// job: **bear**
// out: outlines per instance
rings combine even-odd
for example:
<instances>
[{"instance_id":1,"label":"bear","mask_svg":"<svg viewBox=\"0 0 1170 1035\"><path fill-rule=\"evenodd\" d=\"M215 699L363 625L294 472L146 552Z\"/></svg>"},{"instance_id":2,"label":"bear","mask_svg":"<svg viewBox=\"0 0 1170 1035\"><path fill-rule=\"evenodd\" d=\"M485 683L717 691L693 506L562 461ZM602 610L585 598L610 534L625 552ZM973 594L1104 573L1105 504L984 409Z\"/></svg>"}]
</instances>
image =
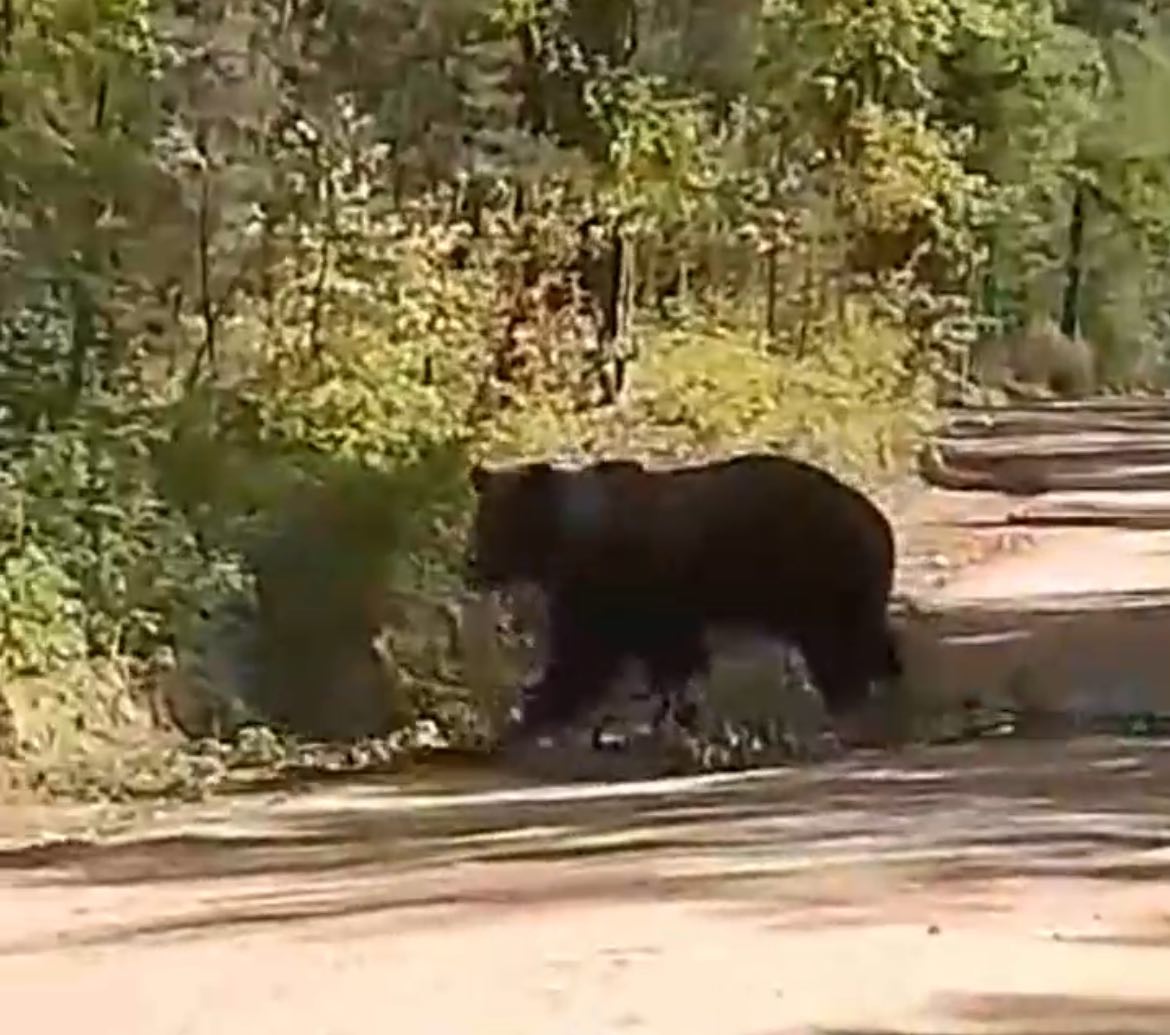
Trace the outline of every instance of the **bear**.
<instances>
[{"instance_id":1,"label":"bear","mask_svg":"<svg viewBox=\"0 0 1170 1035\"><path fill-rule=\"evenodd\" d=\"M514 734L528 737L566 726L602 697L624 661L637 660L645 667L652 690L665 698L710 667L707 632L712 629L742 630L786 641L799 648L833 721L846 723L870 702L873 682L901 676L901 660L888 615L895 563L895 542L889 519L867 496L817 465L786 456L760 452L653 471L632 460L609 460L572 470L540 461L494 469L476 465L471 472L475 509L466 557L468 582L480 591L526 582L543 589L548 605L548 643L544 673L523 691L522 717Z\"/></svg>"}]
</instances>

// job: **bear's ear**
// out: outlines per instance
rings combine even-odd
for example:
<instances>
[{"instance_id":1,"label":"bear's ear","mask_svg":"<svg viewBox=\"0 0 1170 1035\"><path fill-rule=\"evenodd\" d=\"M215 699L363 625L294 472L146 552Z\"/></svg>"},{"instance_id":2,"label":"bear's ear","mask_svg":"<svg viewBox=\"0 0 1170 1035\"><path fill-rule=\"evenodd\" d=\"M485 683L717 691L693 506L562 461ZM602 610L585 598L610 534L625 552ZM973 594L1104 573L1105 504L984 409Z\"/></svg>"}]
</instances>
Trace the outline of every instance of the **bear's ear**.
<instances>
[{"instance_id":1,"label":"bear's ear","mask_svg":"<svg viewBox=\"0 0 1170 1035\"><path fill-rule=\"evenodd\" d=\"M543 461L537 461L525 465L519 469L516 488L524 502L522 505L529 514L547 514L551 511L555 513L561 483L566 473Z\"/></svg>"},{"instance_id":2,"label":"bear's ear","mask_svg":"<svg viewBox=\"0 0 1170 1035\"><path fill-rule=\"evenodd\" d=\"M491 476L491 472L480 463L476 463L471 469L470 474L470 481L474 492L478 495L482 495L487 486Z\"/></svg>"},{"instance_id":3,"label":"bear's ear","mask_svg":"<svg viewBox=\"0 0 1170 1035\"><path fill-rule=\"evenodd\" d=\"M555 471L550 463L543 461L528 463L523 469L523 485L529 489L543 489L551 486Z\"/></svg>"}]
</instances>

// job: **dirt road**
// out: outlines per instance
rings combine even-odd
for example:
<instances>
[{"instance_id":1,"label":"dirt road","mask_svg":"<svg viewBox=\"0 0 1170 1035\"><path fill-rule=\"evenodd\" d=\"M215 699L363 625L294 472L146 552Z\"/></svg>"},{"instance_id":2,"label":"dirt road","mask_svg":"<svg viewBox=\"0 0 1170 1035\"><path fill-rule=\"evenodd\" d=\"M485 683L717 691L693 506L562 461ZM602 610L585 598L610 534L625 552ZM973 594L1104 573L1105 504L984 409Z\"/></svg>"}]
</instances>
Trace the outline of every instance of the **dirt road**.
<instances>
[{"instance_id":1,"label":"dirt road","mask_svg":"<svg viewBox=\"0 0 1170 1035\"><path fill-rule=\"evenodd\" d=\"M1170 745L1093 742L1039 745L1008 741L733 777L455 794L363 785L279 801L258 800L159 823L148 835L102 846L62 846L6 854L0 894L0 988L11 1029L54 1033L107 1027L127 1035L230 1032L358 1033L381 1028L424 1035L475 1031L538 1035L633 1032L707 1035L913 1033L1158 1033L1170 1032L1170 835L1165 820L1170 790Z\"/></svg>"},{"instance_id":2,"label":"dirt road","mask_svg":"<svg viewBox=\"0 0 1170 1035\"><path fill-rule=\"evenodd\" d=\"M939 443L953 473L1012 488L1023 465L1030 486L1048 486L1047 491L1012 496L994 492L935 491L918 497L907 525L901 585L917 613L906 632L911 678L936 703L953 706L964 700L1062 713L1081 720L1143 711L1170 715L1170 503L1170 404L1106 400L1094 404L1046 405L988 413L959 411ZM958 559L934 585L920 562L922 546L939 540Z\"/></svg>"},{"instance_id":3,"label":"dirt road","mask_svg":"<svg viewBox=\"0 0 1170 1035\"><path fill-rule=\"evenodd\" d=\"M479 1032L507 1035L775 1035L804 1032L826 1035L1132 1035L1170 1032L1170 741L1091 738L1040 741L1010 739L853 756L829 763L747 774L608 785L528 786L476 779L353 784L290 796L264 795L176 811L112 839L11 846L0 853L0 1001L10 1030L52 1034L107 1027L127 1035L229 1032L346 1033L385 1029L416 1035ZM1124 485L1101 484L1110 451L1139 455L1138 444L1097 439L1088 494L1009 499L994 494L932 493L921 500L901 584L918 606L910 652L918 678L936 680L942 694L1030 692L1092 710L1161 692L1170 634L1156 600L1170 588L1170 545L1158 511L1170 514L1170 490L1143 469L1140 500ZM1045 415L1005 415L984 450L1023 451ZM1114 436L1156 436L1160 412L1110 414ZM1062 413L1044 451L1075 453L1085 428ZM1136 464L1161 464L1155 442ZM1031 540L1001 550L1024 527Z\"/></svg>"}]
</instances>

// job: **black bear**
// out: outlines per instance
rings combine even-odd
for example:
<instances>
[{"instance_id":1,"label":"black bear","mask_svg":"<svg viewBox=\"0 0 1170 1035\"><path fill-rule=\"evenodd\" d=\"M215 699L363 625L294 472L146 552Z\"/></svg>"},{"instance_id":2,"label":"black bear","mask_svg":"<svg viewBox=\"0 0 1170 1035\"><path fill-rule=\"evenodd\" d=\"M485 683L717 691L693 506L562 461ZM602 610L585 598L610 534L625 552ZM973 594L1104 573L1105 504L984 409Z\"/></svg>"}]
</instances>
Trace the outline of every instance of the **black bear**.
<instances>
[{"instance_id":1,"label":"black bear","mask_svg":"<svg viewBox=\"0 0 1170 1035\"><path fill-rule=\"evenodd\" d=\"M601 697L624 660L644 663L653 689L662 695L704 669L708 661L705 631L713 627L740 628L787 640L799 647L830 714L838 720L856 712L868 701L872 681L901 674L898 652L887 619L895 559L893 532L886 517L866 496L814 465L775 455L749 454L699 465L651 472L633 461L609 461L570 471L539 462L491 471L478 465L471 474L477 502L468 560L470 580L480 589L527 581L543 588L549 607L548 663L539 681L526 690L521 732L532 733L566 724Z\"/></svg>"}]
</instances>

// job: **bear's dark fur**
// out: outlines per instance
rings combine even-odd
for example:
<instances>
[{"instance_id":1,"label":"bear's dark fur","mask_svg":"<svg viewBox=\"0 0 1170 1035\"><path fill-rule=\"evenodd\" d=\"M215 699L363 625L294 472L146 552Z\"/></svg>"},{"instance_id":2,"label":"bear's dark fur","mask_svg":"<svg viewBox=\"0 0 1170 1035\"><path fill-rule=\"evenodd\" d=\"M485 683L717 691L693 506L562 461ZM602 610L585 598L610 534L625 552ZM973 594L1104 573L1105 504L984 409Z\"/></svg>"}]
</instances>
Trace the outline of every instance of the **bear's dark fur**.
<instances>
[{"instance_id":1,"label":"bear's dark fur","mask_svg":"<svg viewBox=\"0 0 1170 1035\"><path fill-rule=\"evenodd\" d=\"M611 461L572 471L537 463L491 471L477 466L472 478L478 501L468 561L472 581L482 588L529 581L545 590L549 608L548 666L539 681L527 690L522 729L530 732L565 724L600 698L624 660L641 660L659 693L704 670L708 661L705 631L713 626L748 629L794 642L801 650L830 713L841 718L867 702L872 681L901 673L887 614L896 556L889 520L867 497L816 466L780 456L752 454L696 466L652 472L631 461Z\"/></svg>"}]
</instances>

